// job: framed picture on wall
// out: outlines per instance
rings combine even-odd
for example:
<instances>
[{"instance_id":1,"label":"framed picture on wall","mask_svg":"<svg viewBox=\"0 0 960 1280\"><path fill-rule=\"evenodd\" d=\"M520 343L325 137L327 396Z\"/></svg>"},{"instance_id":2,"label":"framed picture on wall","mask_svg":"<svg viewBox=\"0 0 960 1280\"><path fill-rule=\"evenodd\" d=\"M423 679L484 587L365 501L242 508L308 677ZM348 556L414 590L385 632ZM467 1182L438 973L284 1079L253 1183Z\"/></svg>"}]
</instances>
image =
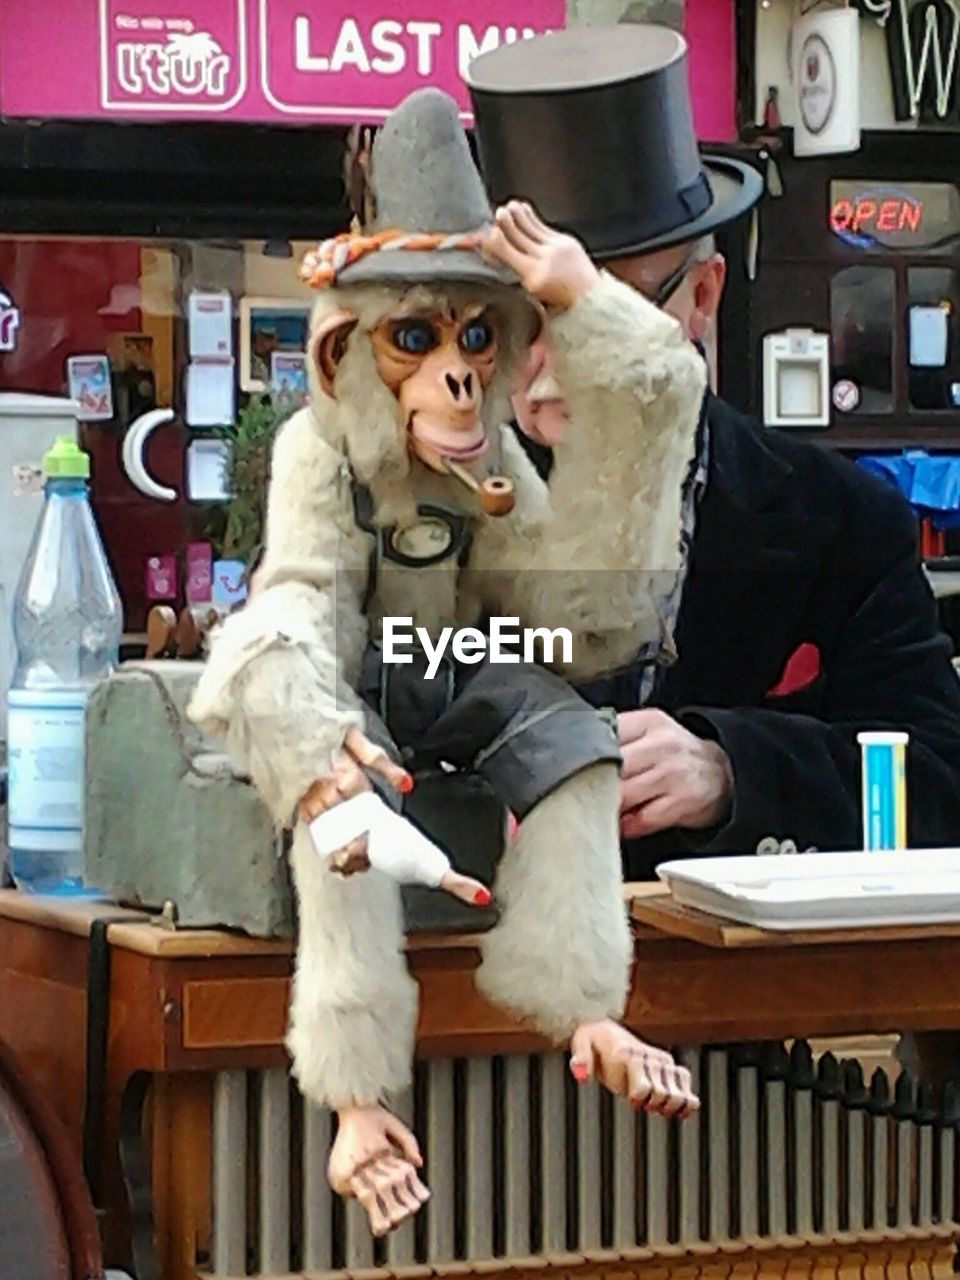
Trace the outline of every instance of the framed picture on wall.
<instances>
[{"instance_id":1,"label":"framed picture on wall","mask_svg":"<svg viewBox=\"0 0 960 1280\"><path fill-rule=\"evenodd\" d=\"M109 360L105 353L87 356L72 356L67 359L68 390L70 397L78 402L79 408L77 415L79 421L110 421L113 417L114 412Z\"/></svg>"},{"instance_id":2,"label":"framed picture on wall","mask_svg":"<svg viewBox=\"0 0 960 1280\"><path fill-rule=\"evenodd\" d=\"M272 373L272 357L278 353L301 354L306 350L311 302L263 297L245 297L240 300L239 316L240 330L240 358L239 381L242 390L250 392L263 392L269 390Z\"/></svg>"}]
</instances>

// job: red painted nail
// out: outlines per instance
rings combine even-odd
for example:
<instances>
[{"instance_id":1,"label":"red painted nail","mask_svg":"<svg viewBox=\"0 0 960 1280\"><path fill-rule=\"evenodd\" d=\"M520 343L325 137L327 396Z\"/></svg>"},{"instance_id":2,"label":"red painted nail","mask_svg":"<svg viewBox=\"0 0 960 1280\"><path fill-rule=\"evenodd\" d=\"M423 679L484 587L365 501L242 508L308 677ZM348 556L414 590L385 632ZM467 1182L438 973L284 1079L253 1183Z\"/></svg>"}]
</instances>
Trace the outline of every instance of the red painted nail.
<instances>
[{"instance_id":1,"label":"red painted nail","mask_svg":"<svg viewBox=\"0 0 960 1280\"><path fill-rule=\"evenodd\" d=\"M474 904L481 907L486 907L490 905L492 901L492 896L489 890L481 888L474 895Z\"/></svg>"},{"instance_id":2,"label":"red painted nail","mask_svg":"<svg viewBox=\"0 0 960 1280\"><path fill-rule=\"evenodd\" d=\"M414 778L409 774L405 774L399 785L399 789L402 794L409 794L414 788Z\"/></svg>"},{"instance_id":3,"label":"red painted nail","mask_svg":"<svg viewBox=\"0 0 960 1280\"><path fill-rule=\"evenodd\" d=\"M572 1066L572 1073L575 1079L578 1083L582 1083L586 1082L589 1076L588 1068L585 1064L579 1063Z\"/></svg>"}]
</instances>

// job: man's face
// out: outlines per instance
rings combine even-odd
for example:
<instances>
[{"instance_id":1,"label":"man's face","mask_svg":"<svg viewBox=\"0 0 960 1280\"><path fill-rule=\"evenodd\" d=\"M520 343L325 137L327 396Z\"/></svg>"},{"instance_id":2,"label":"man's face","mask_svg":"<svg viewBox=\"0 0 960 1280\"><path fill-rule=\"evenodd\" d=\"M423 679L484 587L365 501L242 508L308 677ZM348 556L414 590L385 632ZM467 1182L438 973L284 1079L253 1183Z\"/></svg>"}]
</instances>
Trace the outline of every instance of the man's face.
<instances>
[{"instance_id":1,"label":"man's face","mask_svg":"<svg viewBox=\"0 0 960 1280\"><path fill-rule=\"evenodd\" d=\"M672 247L655 253L616 260L600 265L676 318L692 341L705 342L719 306L725 279L725 261L718 253L701 262L693 244ZM569 416L555 380L552 357L546 344L541 339L532 348L522 369L517 393L513 396L513 408L520 430L538 443L553 446L563 437Z\"/></svg>"},{"instance_id":2,"label":"man's face","mask_svg":"<svg viewBox=\"0 0 960 1280\"><path fill-rule=\"evenodd\" d=\"M521 367L518 380L518 390L512 398L512 406L518 426L529 438L542 445L553 447L562 439L569 419L568 411L555 376L553 358L547 343L541 338L533 344Z\"/></svg>"},{"instance_id":3,"label":"man's face","mask_svg":"<svg viewBox=\"0 0 960 1280\"><path fill-rule=\"evenodd\" d=\"M604 265L610 273L642 294L678 320L691 341L702 341L718 308L725 278L725 262L718 253L702 261L693 244L675 246L647 255L618 259Z\"/></svg>"}]
</instances>

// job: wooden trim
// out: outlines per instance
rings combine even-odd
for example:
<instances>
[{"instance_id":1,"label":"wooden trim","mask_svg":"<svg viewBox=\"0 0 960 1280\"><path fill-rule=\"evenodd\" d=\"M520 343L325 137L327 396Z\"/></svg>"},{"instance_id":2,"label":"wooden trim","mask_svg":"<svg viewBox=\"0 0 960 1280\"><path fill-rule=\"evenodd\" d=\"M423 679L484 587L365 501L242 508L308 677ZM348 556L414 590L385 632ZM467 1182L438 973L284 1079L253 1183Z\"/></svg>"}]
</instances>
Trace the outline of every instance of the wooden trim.
<instances>
[{"instance_id":1,"label":"wooden trim","mask_svg":"<svg viewBox=\"0 0 960 1280\"><path fill-rule=\"evenodd\" d=\"M960 937L960 921L933 925L909 925L822 930L773 931L719 918L679 903L668 895L655 898L635 900L631 908L633 917L660 932L687 939L709 947L736 948L768 948L801 947L830 944L852 946L865 943L884 946L899 941Z\"/></svg>"},{"instance_id":2,"label":"wooden trim","mask_svg":"<svg viewBox=\"0 0 960 1280\"><path fill-rule=\"evenodd\" d=\"M286 1033L289 981L281 977L252 977L214 981L185 982L182 993L182 1045L187 1050L219 1048L236 1049L256 1045L282 1044ZM244 1016L237 1016L242 1008Z\"/></svg>"},{"instance_id":3,"label":"wooden trim","mask_svg":"<svg viewBox=\"0 0 960 1280\"><path fill-rule=\"evenodd\" d=\"M212 1077L204 1074L185 1073L176 1077L158 1077L153 1083L153 1107L151 1128L153 1152L153 1180L159 1254L165 1280L195 1280L198 1253L209 1253L212 1222L211 1188L212 1182Z\"/></svg>"},{"instance_id":4,"label":"wooden trim","mask_svg":"<svg viewBox=\"0 0 960 1280\"><path fill-rule=\"evenodd\" d=\"M29 895L14 889L0 890L0 918L20 921L53 929L80 937L88 937L95 920L108 914L112 917L129 916L131 922L143 922L150 919L144 911L112 906L109 902L91 902L81 901L70 903L58 898Z\"/></svg>"},{"instance_id":5,"label":"wooden trim","mask_svg":"<svg viewBox=\"0 0 960 1280\"><path fill-rule=\"evenodd\" d=\"M73 902L63 899L34 897L12 890L1 890L0 895L0 919L19 920L83 937L89 936L93 921L105 914L128 917L130 921L110 925L109 937L112 947L166 960L291 956L295 953L295 940L290 938L261 938L220 929L168 929L161 926L159 914L101 903ZM482 934L451 934L419 933L408 936L406 949L411 953L476 951ZM635 897L656 896L667 891L662 884L626 883L623 887L624 899L628 904Z\"/></svg>"},{"instance_id":6,"label":"wooden trim","mask_svg":"<svg viewBox=\"0 0 960 1280\"><path fill-rule=\"evenodd\" d=\"M853 945L832 943L798 947L769 947L759 958L754 948L709 948L678 938L653 949L638 947L625 1022L649 1039L667 1044L720 1043L727 1041L830 1037L838 1035L960 1029L960 997L955 976L960 963L960 937Z\"/></svg>"},{"instance_id":7,"label":"wooden trim","mask_svg":"<svg viewBox=\"0 0 960 1280\"><path fill-rule=\"evenodd\" d=\"M234 958L269 956L292 956L296 947L292 939L267 939L209 929L181 929L167 930L154 923L141 921L115 925L110 927L110 943L116 948L164 960Z\"/></svg>"}]
</instances>

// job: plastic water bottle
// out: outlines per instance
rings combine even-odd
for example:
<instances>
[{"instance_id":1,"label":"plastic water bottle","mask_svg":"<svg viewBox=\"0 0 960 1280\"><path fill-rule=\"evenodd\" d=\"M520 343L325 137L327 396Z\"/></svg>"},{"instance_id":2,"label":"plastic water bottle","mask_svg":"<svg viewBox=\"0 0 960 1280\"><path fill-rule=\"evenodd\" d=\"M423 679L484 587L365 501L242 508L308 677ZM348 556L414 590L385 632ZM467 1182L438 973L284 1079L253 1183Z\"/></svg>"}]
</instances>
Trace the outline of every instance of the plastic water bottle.
<instances>
[{"instance_id":1,"label":"plastic water bottle","mask_svg":"<svg viewBox=\"0 0 960 1280\"><path fill-rule=\"evenodd\" d=\"M69 436L59 437L44 458L45 501L16 593L13 624L18 659L8 697L8 816L12 874L20 889L38 893L97 896L83 881L84 745L85 708L89 689L117 664L122 630L122 608L88 499L89 458Z\"/></svg>"}]
</instances>

